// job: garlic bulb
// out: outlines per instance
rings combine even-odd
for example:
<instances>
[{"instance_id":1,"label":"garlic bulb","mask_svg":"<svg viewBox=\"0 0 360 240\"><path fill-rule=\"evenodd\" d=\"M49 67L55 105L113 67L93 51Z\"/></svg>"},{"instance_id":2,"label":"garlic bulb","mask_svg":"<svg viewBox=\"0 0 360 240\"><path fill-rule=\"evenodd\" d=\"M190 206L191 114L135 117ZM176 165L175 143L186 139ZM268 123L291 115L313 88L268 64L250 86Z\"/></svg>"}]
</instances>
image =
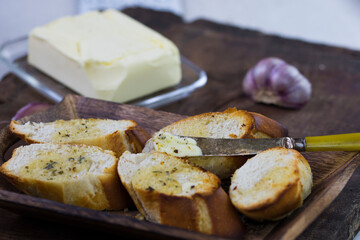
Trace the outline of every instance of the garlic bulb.
<instances>
[{"instance_id":1,"label":"garlic bulb","mask_svg":"<svg viewBox=\"0 0 360 240\"><path fill-rule=\"evenodd\" d=\"M17 120L26 116L31 115L38 112L44 111L51 107L51 105L44 103L39 103L33 102L31 103L30 103L18 110L18 111L12 119L13 120Z\"/></svg>"},{"instance_id":2,"label":"garlic bulb","mask_svg":"<svg viewBox=\"0 0 360 240\"><path fill-rule=\"evenodd\" d=\"M293 66L278 58L271 57L262 60L259 62L252 68L248 71L243 81L243 91L255 101L269 104L273 104L290 108L301 108L309 101L311 94L311 83Z\"/></svg>"}]
</instances>

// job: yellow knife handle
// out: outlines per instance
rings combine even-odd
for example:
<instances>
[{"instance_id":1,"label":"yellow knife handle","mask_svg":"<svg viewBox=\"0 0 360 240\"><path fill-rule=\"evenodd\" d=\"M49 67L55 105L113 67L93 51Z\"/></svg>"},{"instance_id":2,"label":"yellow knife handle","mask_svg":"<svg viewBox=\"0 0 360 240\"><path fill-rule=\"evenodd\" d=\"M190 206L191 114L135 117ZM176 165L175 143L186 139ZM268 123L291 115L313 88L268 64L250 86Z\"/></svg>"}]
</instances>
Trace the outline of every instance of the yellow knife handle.
<instances>
[{"instance_id":1,"label":"yellow knife handle","mask_svg":"<svg viewBox=\"0 0 360 240\"><path fill-rule=\"evenodd\" d=\"M348 134L331 135L323 136L317 136L307 137L305 138L306 144L306 151L360 151L360 133L352 133Z\"/></svg>"}]
</instances>

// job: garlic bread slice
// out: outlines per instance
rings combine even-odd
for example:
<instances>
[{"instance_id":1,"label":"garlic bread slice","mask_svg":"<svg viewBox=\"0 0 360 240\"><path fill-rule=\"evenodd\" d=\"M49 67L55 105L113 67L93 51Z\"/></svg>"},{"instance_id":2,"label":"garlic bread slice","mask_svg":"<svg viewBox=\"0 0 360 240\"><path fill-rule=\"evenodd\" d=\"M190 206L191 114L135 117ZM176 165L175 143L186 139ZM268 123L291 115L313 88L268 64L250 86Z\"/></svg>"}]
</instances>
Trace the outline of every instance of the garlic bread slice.
<instances>
[{"instance_id":1,"label":"garlic bread slice","mask_svg":"<svg viewBox=\"0 0 360 240\"><path fill-rule=\"evenodd\" d=\"M118 171L122 182L130 194L138 209L144 216L147 220L158 223L204 233L227 237L242 236L244 229L241 219L232 205L228 196L222 188L218 177L210 172L188 163L184 160L164 153L155 152L151 153L133 154L126 152L119 158Z\"/></svg>"},{"instance_id":2,"label":"garlic bread slice","mask_svg":"<svg viewBox=\"0 0 360 240\"><path fill-rule=\"evenodd\" d=\"M67 144L58 144L46 143L44 144L33 144L20 147L14 150L12 157L0 167L0 173L15 186L20 190L27 194L68 204L99 210L116 210L123 209L132 205L130 197L121 183L117 173L117 166L118 160L112 151L104 150L96 146Z\"/></svg>"},{"instance_id":3,"label":"garlic bread slice","mask_svg":"<svg viewBox=\"0 0 360 240\"><path fill-rule=\"evenodd\" d=\"M239 169L233 175L229 192L232 203L239 211L250 218L260 221L265 220L277 220L286 217L294 210L302 205L305 198L310 194L312 185L312 175L310 166L304 157L297 151L279 147L275 147L262 152L251 158Z\"/></svg>"},{"instance_id":4,"label":"garlic bread slice","mask_svg":"<svg viewBox=\"0 0 360 240\"><path fill-rule=\"evenodd\" d=\"M75 119L71 120L58 120L47 123L27 122L23 124L13 120L10 124L10 130L26 141L28 143L63 143L86 144L100 147L106 150L111 150L115 152L118 157L126 150L133 152L140 152L142 148L139 141L131 131L136 128L137 124L134 120L91 119Z\"/></svg>"}]
</instances>

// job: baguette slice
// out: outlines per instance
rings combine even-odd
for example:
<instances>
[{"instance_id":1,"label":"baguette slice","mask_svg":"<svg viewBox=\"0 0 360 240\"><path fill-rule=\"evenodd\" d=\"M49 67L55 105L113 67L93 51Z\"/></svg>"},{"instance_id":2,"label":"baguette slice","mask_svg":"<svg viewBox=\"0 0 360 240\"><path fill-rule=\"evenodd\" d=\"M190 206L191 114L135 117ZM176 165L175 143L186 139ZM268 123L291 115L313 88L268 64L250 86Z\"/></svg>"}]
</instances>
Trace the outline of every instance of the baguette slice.
<instances>
[{"instance_id":1,"label":"baguette slice","mask_svg":"<svg viewBox=\"0 0 360 240\"><path fill-rule=\"evenodd\" d=\"M244 229L241 219L232 205L228 196L221 187L219 178L215 175L203 169L187 163L185 160L163 153L156 152L145 154L132 154L126 151L120 158L118 166L118 172L122 182L130 194L138 209L145 218L150 221L167 225L219 236L234 237L243 235Z\"/></svg>"},{"instance_id":2,"label":"baguette slice","mask_svg":"<svg viewBox=\"0 0 360 240\"><path fill-rule=\"evenodd\" d=\"M112 151L104 150L96 146L67 144L55 144L48 143L44 144L34 144L20 147L15 150L11 158L0 167L0 173L15 186L20 190L27 194L60 202L97 210L118 210L123 209L132 205L132 201L124 187L122 185L117 173L117 166L118 160Z\"/></svg>"},{"instance_id":3,"label":"baguette slice","mask_svg":"<svg viewBox=\"0 0 360 240\"><path fill-rule=\"evenodd\" d=\"M310 167L305 158L297 151L279 147L275 147L262 152L250 159L239 169L233 175L229 192L232 203L238 210L248 217L258 221L267 220L277 220L285 217L297 208L301 206L305 198L310 194L312 185L312 175Z\"/></svg>"},{"instance_id":4,"label":"baguette slice","mask_svg":"<svg viewBox=\"0 0 360 240\"><path fill-rule=\"evenodd\" d=\"M11 131L30 144L33 143L63 143L84 144L96 146L100 147L106 150L111 150L115 152L118 158L125 150L133 152L140 152L142 148L140 143L131 130L135 129L137 125L136 121L128 120L93 119L76 119L72 120L59 120L48 123L43 123L29 122L22 124L13 120L10 124Z\"/></svg>"},{"instance_id":5,"label":"baguette slice","mask_svg":"<svg viewBox=\"0 0 360 240\"><path fill-rule=\"evenodd\" d=\"M287 136L287 129L279 123L269 118L257 113L252 113L234 108L230 108L223 112L214 112L206 113L190 117L176 122L160 130L159 132L166 132L177 135L197 137L220 138L261 138L280 137ZM242 166L249 157L243 156L238 157L188 157L187 160L215 174L222 179L229 177L233 174L235 170ZM152 137L146 144L142 152L150 152L154 150L154 141ZM153 137L157 136L160 133L156 133Z\"/></svg>"}]
</instances>

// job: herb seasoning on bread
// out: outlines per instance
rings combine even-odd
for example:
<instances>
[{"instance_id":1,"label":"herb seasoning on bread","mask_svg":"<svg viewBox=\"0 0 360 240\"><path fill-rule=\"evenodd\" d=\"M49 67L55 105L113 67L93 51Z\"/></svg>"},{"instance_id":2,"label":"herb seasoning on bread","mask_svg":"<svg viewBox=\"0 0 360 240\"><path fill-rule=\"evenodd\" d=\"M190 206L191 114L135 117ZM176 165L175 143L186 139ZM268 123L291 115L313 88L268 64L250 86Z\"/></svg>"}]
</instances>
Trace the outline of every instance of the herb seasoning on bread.
<instances>
[{"instance_id":1,"label":"herb seasoning on bread","mask_svg":"<svg viewBox=\"0 0 360 240\"><path fill-rule=\"evenodd\" d=\"M46 144L33 144L15 149L11 158L0 167L0 173L16 187L27 194L73 205L99 210L118 210L126 208L132 205L130 197L121 183L117 173L117 166L118 160L112 151L104 150L98 147L85 145L44 143Z\"/></svg>"}]
</instances>

